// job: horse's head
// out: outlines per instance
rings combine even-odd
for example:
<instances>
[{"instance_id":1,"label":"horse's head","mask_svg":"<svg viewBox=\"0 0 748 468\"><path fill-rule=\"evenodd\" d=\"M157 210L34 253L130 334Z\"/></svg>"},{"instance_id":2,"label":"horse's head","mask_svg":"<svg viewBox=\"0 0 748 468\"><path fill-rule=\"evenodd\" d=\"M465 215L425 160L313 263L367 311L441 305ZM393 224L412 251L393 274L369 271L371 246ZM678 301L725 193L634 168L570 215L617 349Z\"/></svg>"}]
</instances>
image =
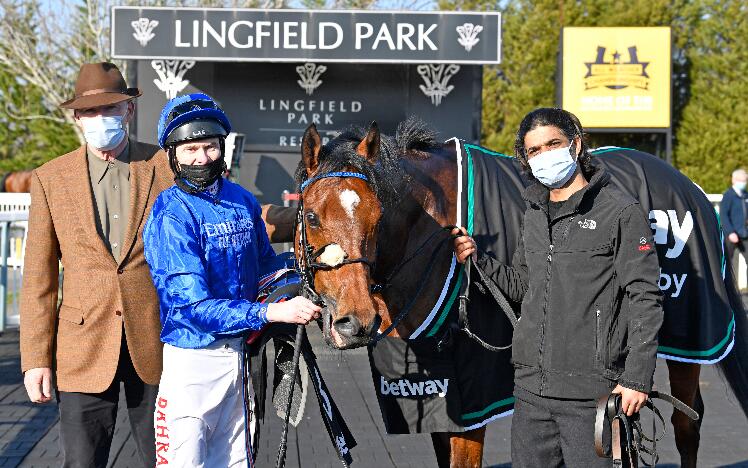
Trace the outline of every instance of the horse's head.
<instances>
[{"instance_id":1,"label":"horse's head","mask_svg":"<svg viewBox=\"0 0 748 468\"><path fill-rule=\"evenodd\" d=\"M376 255L378 226L384 210L377 193L378 184L385 184L376 168L382 142L377 123L372 123L366 134L347 132L323 146L314 124L307 129L302 140L302 161L297 172L297 178L301 184L301 207L295 245L297 259L316 292L324 302L323 323L323 335L330 346L341 349L358 347L368 344L378 329L381 321L378 312L381 306L381 297L371 292L373 282L371 277Z\"/></svg>"}]
</instances>

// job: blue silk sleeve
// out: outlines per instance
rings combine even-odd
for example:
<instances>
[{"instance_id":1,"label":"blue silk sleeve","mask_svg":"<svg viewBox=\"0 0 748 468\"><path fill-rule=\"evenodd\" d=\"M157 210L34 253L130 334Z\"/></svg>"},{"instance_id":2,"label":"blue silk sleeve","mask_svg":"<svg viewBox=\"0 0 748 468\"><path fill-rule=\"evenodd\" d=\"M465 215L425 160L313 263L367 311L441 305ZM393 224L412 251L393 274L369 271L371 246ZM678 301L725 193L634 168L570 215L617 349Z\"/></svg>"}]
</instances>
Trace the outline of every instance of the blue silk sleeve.
<instances>
[{"instance_id":1,"label":"blue silk sleeve","mask_svg":"<svg viewBox=\"0 0 748 468\"><path fill-rule=\"evenodd\" d=\"M166 310L167 317L162 316L162 325L168 328L167 321L174 322L197 333L218 334L228 334L260 329L266 323L267 305L243 300L222 299L214 297L209 286L199 234L191 224L179 219L172 213L164 211L161 215L151 219L144 234L145 256L150 268L159 297L162 302L162 311ZM267 235L263 230L258 230L258 237L262 236L267 241Z\"/></svg>"}]
</instances>

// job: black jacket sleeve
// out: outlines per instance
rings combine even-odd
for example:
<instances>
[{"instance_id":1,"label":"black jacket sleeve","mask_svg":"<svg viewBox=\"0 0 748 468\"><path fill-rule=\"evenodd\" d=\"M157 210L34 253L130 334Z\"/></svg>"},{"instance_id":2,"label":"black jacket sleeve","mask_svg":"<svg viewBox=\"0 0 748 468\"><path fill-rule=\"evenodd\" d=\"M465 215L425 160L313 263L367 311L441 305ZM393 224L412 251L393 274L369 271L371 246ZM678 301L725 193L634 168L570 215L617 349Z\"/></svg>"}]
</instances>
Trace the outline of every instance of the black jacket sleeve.
<instances>
[{"instance_id":1,"label":"black jacket sleeve","mask_svg":"<svg viewBox=\"0 0 748 468\"><path fill-rule=\"evenodd\" d=\"M479 250L476 263L507 297L510 300L516 303L521 303L528 286L528 270L525 258L523 238L521 234L517 248L514 253L511 266L506 265L493 258Z\"/></svg>"},{"instance_id":2,"label":"black jacket sleeve","mask_svg":"<svg viewBox=\"0 0 748 468\"><path fill-rule=\"evenodd\" d=\"M735 193L732 189L728 189L723 195L722 201L720 203L720 208L719 212L721 217L721 222L724 232L728 235L737 232L737 228L731 219L731 215L730 215L732 207L735 201L735 197L731 196Z\"/></svg>"},{"instance_id":3,"label":"black jacket sleeve","mask_svg":"<svg viewBox=\"0 0 748 468\"><path fill-rule=\"evenodd\" d=\"M662 294L657 283L659 275L659 264L651 229L639 205L631 204L622 211L617 226L615 268L618 283L625 293L623 300L628 300L629 305L628 324L628 341L631 347L626 358L624 371L618 382L622 386L646 393L651 391L656 361L658 333L663 321Z\"/></svg>"}]
</instances>

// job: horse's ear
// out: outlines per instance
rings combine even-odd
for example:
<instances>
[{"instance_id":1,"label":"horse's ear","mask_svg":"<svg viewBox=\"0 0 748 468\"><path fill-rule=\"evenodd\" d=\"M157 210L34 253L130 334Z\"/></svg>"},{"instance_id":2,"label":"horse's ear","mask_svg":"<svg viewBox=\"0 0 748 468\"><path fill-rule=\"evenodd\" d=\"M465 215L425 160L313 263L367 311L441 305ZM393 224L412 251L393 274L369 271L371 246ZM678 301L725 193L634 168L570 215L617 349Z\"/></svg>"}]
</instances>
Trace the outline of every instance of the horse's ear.
<instances>
[{"instance_id":1,"label":"horse's ear","mask_svg":"<svg viewBox=\"0 0 748 468\"><path fill-rule=\"evenodd\" d=\"M307 175L310 176L317 170L319 153L321 146L321 140L315 125L311 124L305 131L302 141L302 159L307 171Z\"/></svg>"},{"instance_id":2,"label":"horse's ear","mask_svg":"<svg viewBox=\"0 0 748 468\"><path fill-rule=\"evenodd\" d=\"M368 132L356 149L356 153L373 162L378 156L380 148L380 132L376 121L373 121L370 125Z\"/></svg>"}]
</instances>

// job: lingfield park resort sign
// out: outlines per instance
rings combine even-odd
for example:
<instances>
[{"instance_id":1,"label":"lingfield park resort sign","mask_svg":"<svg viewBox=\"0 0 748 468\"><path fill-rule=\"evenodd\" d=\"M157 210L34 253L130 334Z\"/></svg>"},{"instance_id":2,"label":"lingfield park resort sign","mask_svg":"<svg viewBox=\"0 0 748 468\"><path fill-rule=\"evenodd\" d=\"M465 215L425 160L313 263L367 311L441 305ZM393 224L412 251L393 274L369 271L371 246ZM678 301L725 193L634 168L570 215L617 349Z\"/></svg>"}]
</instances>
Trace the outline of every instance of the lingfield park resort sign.
<instances>
[{"instance_id":1,"label":"lingfield park resort sign","mask_svg":"<svg viewBox=\"0 0 748 468\"><path fill-rule=\"evenodd\" d=\"M185 8L129 7L113 7L112 47L113 57L121 59L178 59L203 61L262 62L306 62L403 63L495 64L500 62L501 36L500 13L343 11L276 10Z\"/></svg>"}]
</instances>

